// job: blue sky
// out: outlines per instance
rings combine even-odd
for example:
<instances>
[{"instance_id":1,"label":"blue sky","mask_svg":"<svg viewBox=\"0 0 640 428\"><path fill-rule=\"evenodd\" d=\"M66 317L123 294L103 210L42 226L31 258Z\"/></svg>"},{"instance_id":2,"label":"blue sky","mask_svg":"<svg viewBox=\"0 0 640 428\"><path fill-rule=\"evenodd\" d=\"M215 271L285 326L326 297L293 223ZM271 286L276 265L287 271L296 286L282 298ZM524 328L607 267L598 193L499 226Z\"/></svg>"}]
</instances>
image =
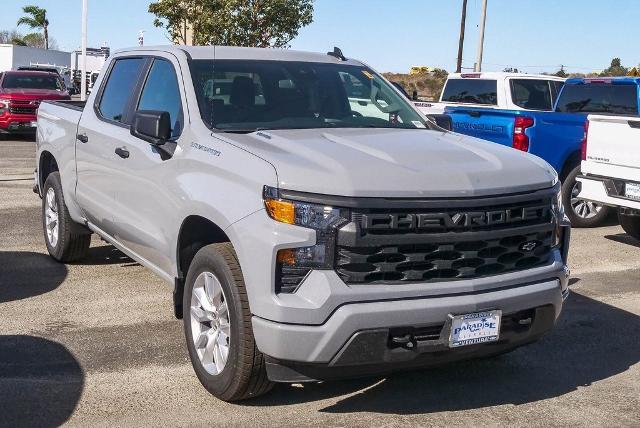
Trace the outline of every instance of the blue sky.
<instances>
[{"instance_id":1,"label":"blue sky","mask_svg":"<svg viewBox=\"0 0 640 428\"><path fill-rule=\"evenodd\" d=\"M636 65L640 60L637 44L637 24L640 17L640 0L605 1L601 0L489 0L483 67L486 71L502 70L506 66L516 67L527 72L554 71L563 63L569 71L587 72L606 68L613 56L620 56L624 65ZM303 29L292 43L292 48L325 52L335 45L340 46L345 54L365 61L380 71L405 72L412 65L438 66L451 71L455 68L460 14L462 0L315 0L314 23ZM149 0L89 0L89 45L98 47L104 40L113 48L136 45L139 30L146 30L145 44L168 44L164 30L153 27L153 16L147 12ZM81 0L1 0L0 29L13 29L24 5L36 4L47 9L50 22L50 33L64 49L71 50L80 45L80 30ZM469 0L463 66L472 67L476 57L478 25L481 0Z\"/></svg>"}]
</instances>

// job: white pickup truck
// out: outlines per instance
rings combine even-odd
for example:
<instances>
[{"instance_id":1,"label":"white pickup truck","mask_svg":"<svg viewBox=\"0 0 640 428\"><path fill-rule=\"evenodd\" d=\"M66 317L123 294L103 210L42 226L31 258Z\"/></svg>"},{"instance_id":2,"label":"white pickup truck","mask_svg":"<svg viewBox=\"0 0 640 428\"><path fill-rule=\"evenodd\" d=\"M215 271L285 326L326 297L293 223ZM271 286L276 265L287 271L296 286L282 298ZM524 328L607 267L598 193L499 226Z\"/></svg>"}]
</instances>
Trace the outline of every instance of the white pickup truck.
<instances>
[{"instance_id":1,"label":"white pickup truck","mask_svg":"<svg viewBox=\"0 0 640 428\"><path fill-rule=\"evenodd\" d=\"M630 235L636 239L640 240L640 152L637 147L640 136L640 116L620 116L590 115L585 126L585 138L583 142L583 160L581 166L582 175L577 178L582 187L577 197L590 203L594 202L618 208L621 226Z\"/></svg>"},{"instance_id":2,"label":"white pickup truck","mask_svg":"<svg viewBox=\"0 0 640 428\"><path fill-rule=\"evenodd\" d=\"M414 101L414 105L425 114L442 114L447 107L472 106L510 110L528 110L549 111L553 110L554 103L566 79L547 75L534 75L518 73L494 72L484 72L482 73L455 73L449 75L443 89L439 102L432 102Z\"/></svg>"}]
</instances>

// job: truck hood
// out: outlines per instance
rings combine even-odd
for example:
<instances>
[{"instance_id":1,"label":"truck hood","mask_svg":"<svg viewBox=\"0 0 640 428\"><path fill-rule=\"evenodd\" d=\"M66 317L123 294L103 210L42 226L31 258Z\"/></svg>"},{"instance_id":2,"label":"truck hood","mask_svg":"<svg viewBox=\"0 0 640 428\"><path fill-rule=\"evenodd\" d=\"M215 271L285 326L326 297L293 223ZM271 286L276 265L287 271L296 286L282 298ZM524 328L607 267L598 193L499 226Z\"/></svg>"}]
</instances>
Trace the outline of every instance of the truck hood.
<instances>
[{"instance_id":1,"label":"truck hood","mask_svg":"<svg viewBox=\"0 0 640 428\"><path fill-rule=\"evenodd\" d=\"M292 130L261 131L248 134L223 134L234 144L268 161L275 167L280 188L322 194L361 197L462 197L494 195L535 190L551 187L558 178L551 166L538 157L482 140L450 132L441 132L421 129L411 130L387 129L306 129Z\"/></svg>"},{"instance_id":2,"label":"truck hood","mask_svg":"<svg viewBox=\"0 0 640 428\"><path fill-rule=\"evenodd\" d=\"M4 99L28 101L35 100L65 100L70 98L67 92L62 92L54 90L30 89L5 89L0 89L0 98Z\"/></svg>"}]
</instances>

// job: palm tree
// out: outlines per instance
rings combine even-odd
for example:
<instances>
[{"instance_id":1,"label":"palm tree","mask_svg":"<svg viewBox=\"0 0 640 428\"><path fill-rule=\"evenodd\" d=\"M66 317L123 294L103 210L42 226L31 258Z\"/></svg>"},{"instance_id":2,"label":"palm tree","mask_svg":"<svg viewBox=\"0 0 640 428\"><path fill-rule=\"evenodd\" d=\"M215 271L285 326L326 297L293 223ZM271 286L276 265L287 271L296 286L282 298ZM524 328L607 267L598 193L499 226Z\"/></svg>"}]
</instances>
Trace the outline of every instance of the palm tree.
<instances>
[{"instance_id":1,"label":"palm tree","mask_svg":"<svg viewBox=\"0 0 640 428\"><path fill-rule=\"evenodd\" d=\"M32 29L42 29L44 34L45 49L49 49L49 45L48 28L49 22L46 17L46 9L41 8L33 5L23 7L23 12L27 15L20 18L17 23L18 26L24 24L28 26Z\"/></svg>"}]
</instances>

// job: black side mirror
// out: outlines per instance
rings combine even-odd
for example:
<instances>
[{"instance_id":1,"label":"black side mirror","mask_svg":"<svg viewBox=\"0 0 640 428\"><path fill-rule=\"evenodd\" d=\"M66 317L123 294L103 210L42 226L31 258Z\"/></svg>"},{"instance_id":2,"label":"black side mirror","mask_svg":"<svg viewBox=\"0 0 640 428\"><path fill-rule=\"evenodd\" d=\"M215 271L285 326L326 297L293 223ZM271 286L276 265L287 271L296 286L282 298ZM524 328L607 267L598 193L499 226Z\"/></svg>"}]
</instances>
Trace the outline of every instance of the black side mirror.
<instances>
[{"instance_id":1,"label":"black side mirror","mask_svg":"<svg viewBox=\"0 0 640 428\"><path fill-rule=\"evenodd\" d=\"M158 146L165 144L171 137L171 125L170 114L165 111L139 110L134 113L133 121L130 130L131 135Z\"/></svg>"},{"instance_id":2,"label":"black side mirror","mask_svg":"<svg viewBox=\"0 0 640 428\"><path fill-rule=\"evenodd\" d=\"M445 129L448 131L453 131L453 126L451 116L446 114L427 114L427 118L436 123L438 127Z\"/></svg>"},{"instance_id":3,"label":"black side mirror","mask_svg":"<svg viewBox=\"0 0 640 428\"><path fill-rule=\"evenodd\" d=\"M414 90L412 94L412 100L414 101L418 101L418 91L416 90Z\"/></svg>"}]
</instances>

